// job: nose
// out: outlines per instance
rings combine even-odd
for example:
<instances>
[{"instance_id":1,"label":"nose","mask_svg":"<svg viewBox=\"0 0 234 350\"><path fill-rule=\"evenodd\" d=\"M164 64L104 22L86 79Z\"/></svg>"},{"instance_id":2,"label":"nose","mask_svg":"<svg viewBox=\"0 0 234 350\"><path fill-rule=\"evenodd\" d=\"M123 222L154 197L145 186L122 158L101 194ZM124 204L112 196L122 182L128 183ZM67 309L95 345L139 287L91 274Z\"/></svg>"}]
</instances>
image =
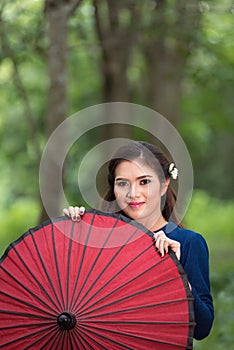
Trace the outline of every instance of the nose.
<instances>
[{"instance_id":1,"label":"nose","mask_svg":"<svg viewBox=\"0 0 234 350\"><path fill-rule=\"evenodd\" d=\"M139 196L139 189L137 185L135 184L131 184L129 187L129 189L127 195L128 198L134 198Z\"/></svg>"}]
</instances>

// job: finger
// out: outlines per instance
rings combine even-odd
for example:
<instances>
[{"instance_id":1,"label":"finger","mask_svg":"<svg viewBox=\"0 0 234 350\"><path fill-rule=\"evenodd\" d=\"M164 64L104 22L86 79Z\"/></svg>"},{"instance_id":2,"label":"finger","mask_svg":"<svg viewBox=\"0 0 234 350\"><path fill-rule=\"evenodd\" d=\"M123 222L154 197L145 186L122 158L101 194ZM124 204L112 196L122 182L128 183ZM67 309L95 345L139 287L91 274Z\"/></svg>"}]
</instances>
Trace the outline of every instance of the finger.
<instances>
[{"instance_id":1,"label":"finger","mask_svg":"<svg viewBox=\"0 0 234 350\"><path fill-rule=\"evenodd\" d=\"M76 215L77 217L75 207L71 206L69 206L68 211L69 211L69 215L73 221L76 221Z\"/></svg>"},{"instance_id":2,"label":"finger","mask_svg":"<svg viewBox=\"0 0 234 350\"><path fill-rule=\"evenodd\" d=\"M161 238L166 238L166 236L164 232L164 231L161 230L161 231L154 233L154 237L155 241L156 241Z\"/></svg>"},{"instance_id":3,"label":"finger","mask_svg":"<svg viewBox=\"0 0 234 350\"><path fill-rule=\"evenodd\" d=\"M76 206L74 208L74 213L75 213L74 217L74 221L78 221L77 222L81 221L81 216L80 207Z\"/></svg>"},{"instance_id":4,"label":"finger","mask_svg":"<svg viewBox=\"0 0 234 350\"><path fill-rule=\"evenodd\" d=\"M165 253L168 253L168 248L169 244L167 240L166 239L162 239L160 243L159 252L160 250L161 256L162 257L164 257Z\"/></svg>"},{"instance_id":5,"label":"finger","mask_svg":"<svg viewBox=\"0 0 234 350\"><path fill-rule=\"evenodd\" d=\"M165 238L160 238L160 240L159 238L155 244L156 247L161 256L162 258L166 252L167 254L168 252L168 250L169 244Z\"/></svg>"},{"instance_id":6,"label":"finger","mask_svg":"<svg viewBox=\"0 0 234 350\"><path fill-rule=\"evenodd\" d=\"M69 216L70 216L69 211L67 208L64 208L62 212L64 214L62 215Z\"/></svg>"},{"instance_id":7,"label":"finger","mask_svg":"<svg viewBox=\"0 0 234 350\"><path fill-rule=\"evenodd\" d=\"M75 221L80 222L81 220L81 219L80 215L76 215L74 222Z\"/></svg>"},{"instance_id":8,"label":"finger","mask_svg":"<svg viewBox=\"0 0 234 350\"><path fill-rule=\"evenodd\" d=\"M177 241L168 239L170 247L172 250L176 255L178 259L179 260L180 260L181 252L181 246L179 242Z\"/></svg>"},{"instance_id":9,"label":"finger","mask_svg":"<svg viewBox=\"0 0 234 350\"><path fill-rule=\"evenodd\" d=\"M79 209L80 213L80 215L84 215L85 211L85 207L81 206Z\"/></svg>"},{"instance_id":10,"label":"finger","mask_svg":"<svg viewBox=\"0 0 234 350\"><path fill-rule=\"evenodd\" d=\"M77 206L75 206L74 209L74 220L76 221L80 221L80 208Z\"/></svg>"},{"instance_id":11,"label":"finger","mask_svg":"<svg viewBox=\"0 0 234 350\"><path fill-rule=\"evenodd\" d=\"M163 238L159 237L155 242L155 245L158 250L161 250L161 246L164 244L165 238Z\"/></svg>"}]
</instances>

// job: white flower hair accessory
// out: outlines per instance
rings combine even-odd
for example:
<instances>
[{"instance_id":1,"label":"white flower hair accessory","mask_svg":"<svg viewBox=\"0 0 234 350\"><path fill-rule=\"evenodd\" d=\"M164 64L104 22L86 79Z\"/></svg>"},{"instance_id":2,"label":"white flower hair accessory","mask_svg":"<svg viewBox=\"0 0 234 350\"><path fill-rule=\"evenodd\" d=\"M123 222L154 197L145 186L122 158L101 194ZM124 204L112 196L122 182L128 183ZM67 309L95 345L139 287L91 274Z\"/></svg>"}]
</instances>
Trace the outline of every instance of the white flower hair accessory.
<instances>
[{"instance_id":1,"label":"white flower hair accessory","mask_svg":"<svg viewBox=\"0 0 234 350\"><path fill-rule=\"evenodd\" d=\"M178 169L176 168L174 163L170 163L169 167L168 172L171 178L173 178L175 181L178 177Z\"/></svg>"}]
</instances>

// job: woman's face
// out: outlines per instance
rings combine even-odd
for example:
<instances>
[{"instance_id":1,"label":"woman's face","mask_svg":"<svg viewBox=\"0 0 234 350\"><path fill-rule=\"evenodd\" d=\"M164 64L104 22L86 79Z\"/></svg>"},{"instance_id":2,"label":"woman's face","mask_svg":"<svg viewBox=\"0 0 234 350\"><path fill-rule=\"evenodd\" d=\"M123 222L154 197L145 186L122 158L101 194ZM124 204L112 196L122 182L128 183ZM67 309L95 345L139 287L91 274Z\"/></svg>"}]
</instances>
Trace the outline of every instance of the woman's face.
<instances>
[{"instance_id":1,"label":"woman's face","mask_svg":"<svg viewBox=\"0 0 234 350\"><path fill-rule=\"evenodd\" d=\"M152 227L157 220L162 216L160 207L161 203L161 196L165 194L169 183L169 179L163 184L160 183L157 173L150 167L137 160L133 161L122 161L116 168L115 175L114 192L116 200L119 206L127 216L139 222L148 228Z\"/></svg>"}]
</instances>

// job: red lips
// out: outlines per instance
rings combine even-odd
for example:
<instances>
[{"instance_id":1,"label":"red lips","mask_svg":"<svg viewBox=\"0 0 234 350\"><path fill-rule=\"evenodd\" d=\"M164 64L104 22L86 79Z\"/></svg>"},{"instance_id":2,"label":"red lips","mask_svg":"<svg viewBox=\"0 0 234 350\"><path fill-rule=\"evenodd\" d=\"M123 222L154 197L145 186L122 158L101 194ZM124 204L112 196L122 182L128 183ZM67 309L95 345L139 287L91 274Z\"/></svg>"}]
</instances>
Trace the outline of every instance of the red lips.
<instances>
[{"instance_id":1,"label":"red lips","mask_svg":"<svg viewBox=\"0 0 234 350\"><path fill-rule=\"evenodd\" d=\"M133 208L138 208L146 202L129 202L128 205Z\"/></svg>"}]
</instances>

